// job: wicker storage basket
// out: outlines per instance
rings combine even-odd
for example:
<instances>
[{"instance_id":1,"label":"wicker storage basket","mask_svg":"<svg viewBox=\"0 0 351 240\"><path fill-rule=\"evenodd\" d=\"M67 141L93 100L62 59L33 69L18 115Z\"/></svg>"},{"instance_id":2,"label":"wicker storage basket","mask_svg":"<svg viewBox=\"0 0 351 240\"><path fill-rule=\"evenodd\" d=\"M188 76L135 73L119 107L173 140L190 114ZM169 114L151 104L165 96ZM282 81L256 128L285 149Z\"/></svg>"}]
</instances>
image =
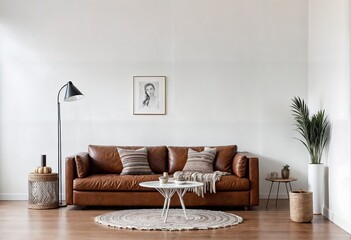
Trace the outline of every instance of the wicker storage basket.
<instances>
[{"instance_id":1,"label":"wicker storage basket","mask_svg":"<svg viewBox=\"0 0 351 240\"><path fill-rule=\"evenodd\" d=\"M311 222L313 218L313 209L312 192L300 191L291 191L289 197L290 195L290 219L294 222Z\"/></svg>"},{"instance_id":2,"label":"wicker storage basket","mask_svg":"<svg viewBox=\"0 0 351 240\"><path fill-rule=\"evenodd\" d=\"M28 208L35 209L48 209L55 208L59 207L58 192L58 173L44 174L40 174L30 173L28 179Z\"/></svg>"}]
</instances>

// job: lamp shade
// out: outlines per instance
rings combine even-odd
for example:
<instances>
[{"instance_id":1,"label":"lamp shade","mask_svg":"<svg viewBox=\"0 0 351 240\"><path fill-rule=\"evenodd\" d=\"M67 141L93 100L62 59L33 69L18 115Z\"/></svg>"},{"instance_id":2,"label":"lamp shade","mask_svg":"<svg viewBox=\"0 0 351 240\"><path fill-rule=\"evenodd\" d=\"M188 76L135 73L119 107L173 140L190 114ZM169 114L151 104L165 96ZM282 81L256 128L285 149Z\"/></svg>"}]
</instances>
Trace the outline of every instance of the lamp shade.
<instances>
[{"instance_id":1,"label":"lamp shade","mask_svg":"<svg viewBox=\"0 0 351 240\"><path fill-rule=\"evenodd\" d=\"M70 80L67 84L65 96L64 101L75 101L80 99L84 97L84 95L75 87L71 81Z\"/></svg>"}]
</instances>

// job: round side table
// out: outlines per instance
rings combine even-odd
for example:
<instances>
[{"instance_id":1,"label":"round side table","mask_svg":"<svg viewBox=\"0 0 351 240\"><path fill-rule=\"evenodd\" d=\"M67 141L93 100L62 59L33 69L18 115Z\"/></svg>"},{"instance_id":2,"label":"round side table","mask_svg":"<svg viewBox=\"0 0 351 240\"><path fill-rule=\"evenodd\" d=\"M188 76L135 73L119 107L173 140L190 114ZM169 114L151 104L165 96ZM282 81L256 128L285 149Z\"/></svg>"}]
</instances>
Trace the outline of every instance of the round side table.
<instances>
[{"instance_id":1,"label":"round side table","mask_svg":"<svg viewBox=\"0 0 351 240\"><path fill-rule=\"evenodd\" d=\"M276 196L276 201L275 205L277 206L278 195L279 191L280 183L285 183L287 194L289 200L289 193L288 189L287 184L289 184L290 190L291 191L292 191L291 182L298 180L294 178L282 179L284 178L265 178L265 180L270 181L271 181L271 184L269 194L266 205L266 209L268 206L268 205L270 198L272 188L273 184L273 183L277 182L278 184L278 186Z\"/></svg>"},{"instance_id":2,"label":"round side table","mask_svg":"<svg viewBox=\"0 0 351 240\"><path fill-rule=\"evenodd\" d=\"M33 209L46 209L57 208L59 207L58 188L58 174L56 173L44 174L40 174L30 173L28 179L28 208Z\"/></svg>"}]
</instances>

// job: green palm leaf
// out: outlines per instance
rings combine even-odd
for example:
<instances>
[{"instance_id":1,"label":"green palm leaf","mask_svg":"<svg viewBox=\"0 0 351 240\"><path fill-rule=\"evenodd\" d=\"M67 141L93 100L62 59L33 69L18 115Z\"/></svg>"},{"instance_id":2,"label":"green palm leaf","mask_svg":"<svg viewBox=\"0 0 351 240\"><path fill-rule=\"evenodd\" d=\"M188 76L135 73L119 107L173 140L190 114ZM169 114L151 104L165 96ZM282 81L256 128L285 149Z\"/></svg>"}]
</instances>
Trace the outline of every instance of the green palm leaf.
<instances>
[{"instance_id":1,"label":"green palm leaf","mask_svg":"<svg viewBox=\"0 0 351 240\"><path fill-rule=\"evenodd\" d=\"M292 104L291 106L292 110L292 114L296 122L294 125L296 126L296 131L301 135L302 139L297 138L307 149L310 155L311 163L316 164L320 163L323 151L328 139L327 130L329 123L325 115L325 111L323 110L318 111L318 112L310 117L309 109L304 101L298 97L294 97L292 100Z\"/></svg>"}]
</instances>

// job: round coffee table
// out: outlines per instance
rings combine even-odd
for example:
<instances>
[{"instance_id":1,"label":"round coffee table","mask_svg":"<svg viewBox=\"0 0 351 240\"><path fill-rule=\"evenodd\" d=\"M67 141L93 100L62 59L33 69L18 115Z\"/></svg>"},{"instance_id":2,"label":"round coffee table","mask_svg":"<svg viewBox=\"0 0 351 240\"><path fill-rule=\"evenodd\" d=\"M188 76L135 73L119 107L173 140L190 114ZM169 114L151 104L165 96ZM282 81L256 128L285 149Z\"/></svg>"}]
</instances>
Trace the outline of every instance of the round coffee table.
<instances>
[{"instance_id":1,"label":"round coffee table","mask_svg":"<svg viewBox=\"0 0 351 240\"><path fill-rule=\"evenodd\" d=\"M177 193L179 197L184 214L185 218L188 219L186 214L186 210L183 199L184 194L190 189L193 188L200 187L204 185L204 183L191 181L186 181L185 183L181 184L177 184L172 181L170 181L167 183L162 184L158 181L146 181L148 182L143 182L139 183L140 186L150 188L154 188L160 192L161 194L165 199L162 212L161 217L164 217L164 222L165 224L167 220L170 203L170 201L175 192L176 193Z\"/></svg>"}]
</instances>

